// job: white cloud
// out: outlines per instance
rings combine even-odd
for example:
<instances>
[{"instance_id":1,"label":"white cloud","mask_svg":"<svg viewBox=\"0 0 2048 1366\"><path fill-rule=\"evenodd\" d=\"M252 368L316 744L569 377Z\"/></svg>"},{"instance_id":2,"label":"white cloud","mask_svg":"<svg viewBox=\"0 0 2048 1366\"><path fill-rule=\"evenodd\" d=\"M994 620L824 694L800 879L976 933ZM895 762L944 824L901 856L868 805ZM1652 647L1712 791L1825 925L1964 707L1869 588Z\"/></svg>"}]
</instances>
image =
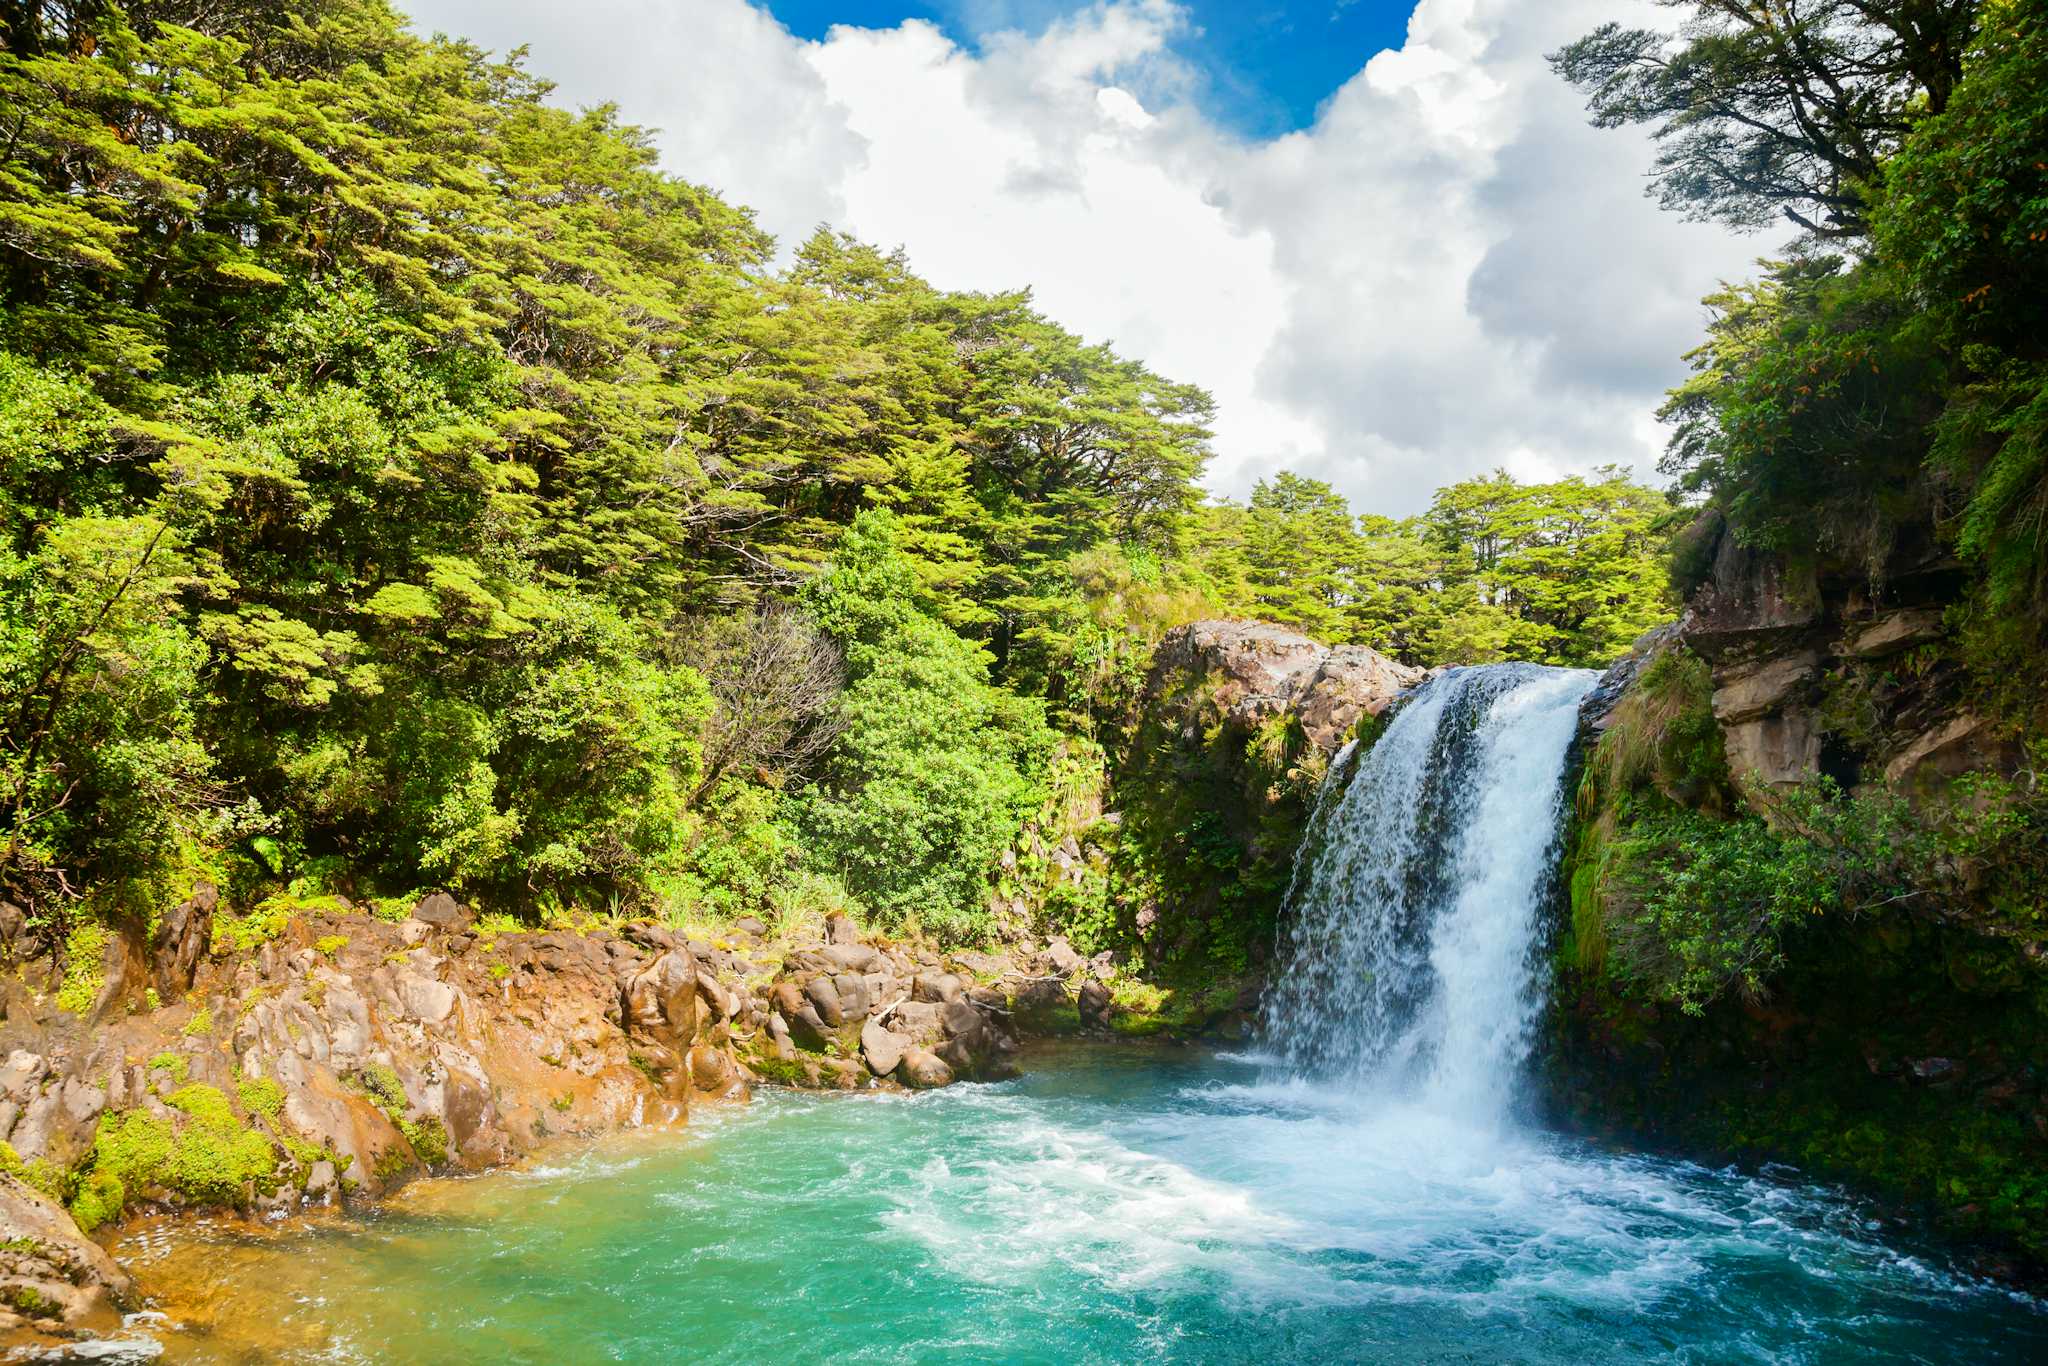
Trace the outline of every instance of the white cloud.
<instances>
[{"instance_id":1,"label":"white cloud","mask_svg":"<svg viewBox=\"0 0 2048 1366\"><path fill-rule=\"evenodd\" d=\"M1314 127L1268 142L1242 142L1179 97L1196 86L1172 52L1182 14L1167 0L1107 0L1037 29L993 34L971 53L921 21L882 31L836 28L822 44L801 42L740 0L588 0L573 9L520 0L412 0L422 27L460 32L496 49L524 41L570 103L619 102L627 119L659 127L666 165L752 206L788 242L822 219L884 245L904 245L922 273L948 288L1034 288L1041 307L1068 326L1213 390L1222 406L1211 486L1241 494L1258 475L1289 465L1331 479L1363 509L1414 511L1439 483L1497 466L1542 477L1618 460L1648 472L1659 437L1648 416L1700 329L1698 298L1720 278L1743 273L1759 244L1665 216L1640 194L1646 139L1587 128L1577 96L1548 73L1541 54L1613 14L1618 0L1421 0L1402 50L1379 54L1326 103Z\"/></svg>"}]
</instances>

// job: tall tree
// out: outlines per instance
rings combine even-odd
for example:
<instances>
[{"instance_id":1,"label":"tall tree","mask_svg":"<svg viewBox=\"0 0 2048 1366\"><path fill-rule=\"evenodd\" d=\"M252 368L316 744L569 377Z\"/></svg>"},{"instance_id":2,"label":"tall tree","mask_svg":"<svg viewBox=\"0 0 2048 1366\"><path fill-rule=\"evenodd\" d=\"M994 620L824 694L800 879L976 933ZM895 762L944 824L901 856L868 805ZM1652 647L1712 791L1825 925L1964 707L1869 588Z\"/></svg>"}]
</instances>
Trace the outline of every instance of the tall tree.
<instances>
[{"instance_id":1,"label":"tall tree","mask_svg":"<svg viewBox=\"0 0 2048 1366\"><path fill-rule=\"evenodd\" d=\"M1694 217L1758 229L1783 217L1809 233L1840 237L1863 233L1883 164L1920 115L1941 113L1960 79L1980 0L1658 0L1686 14L1675 33L1608 23L1549 57L1554 69L1585 92L1597 127L1652 124L1660 144L1652 182L1664 205Z\"/></svg>"}]
</instances>

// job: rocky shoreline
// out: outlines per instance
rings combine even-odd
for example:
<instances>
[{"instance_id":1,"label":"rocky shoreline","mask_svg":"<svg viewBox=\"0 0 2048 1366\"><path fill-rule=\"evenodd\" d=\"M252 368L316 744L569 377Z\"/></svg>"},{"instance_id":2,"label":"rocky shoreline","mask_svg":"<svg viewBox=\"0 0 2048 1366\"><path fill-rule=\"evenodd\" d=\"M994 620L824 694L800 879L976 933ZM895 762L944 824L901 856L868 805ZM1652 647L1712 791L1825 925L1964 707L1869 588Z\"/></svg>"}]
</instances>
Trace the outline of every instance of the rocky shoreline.
<instances>
[{"instance_id":1,"label":"rocky shoreline","mask_svg":"<svg viewBox=\"0 0 2048 1366\"><path fill-rule=\"evenodd\" d=\"M382 1196L416 1175L498 1168L558 1139L684 1124L693 1105L741 1103L761 1084L826 1089L920 1089L1015 1075L1020 1035L1105 1030L1112 1016L1108 960L1088 961L1061 940L955 953L865 935L843 914L780 933L752 918L698 938L649 922L524 931L435 893L395 923L327 897L255 926L203 883L149 934L108 933L95 963L35 949L20 935L0 999L0 1344L53 1359L106 1359L127 1313L141 1308L135 1283L95 1240L140 1216L210 1208L275 1220Z\"/></svg>"}]
</instances>

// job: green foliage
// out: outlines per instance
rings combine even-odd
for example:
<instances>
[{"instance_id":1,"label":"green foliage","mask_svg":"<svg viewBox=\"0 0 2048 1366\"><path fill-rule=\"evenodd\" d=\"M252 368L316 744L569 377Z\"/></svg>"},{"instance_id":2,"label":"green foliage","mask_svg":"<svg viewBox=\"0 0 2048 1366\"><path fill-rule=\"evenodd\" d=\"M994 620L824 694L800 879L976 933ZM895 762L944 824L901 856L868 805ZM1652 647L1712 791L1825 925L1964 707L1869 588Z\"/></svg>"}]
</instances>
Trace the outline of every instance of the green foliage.
<instances>
[{"instance_id":1,"label":"green foliage","mask_svg":"<svg viewBox=\"0 0 2048 1366\"><path fill-rule=\"evenodd\" d=\"M250 951L279 937L293 920L305 910L325 908L318 905L311 906L287 894L281 894L267 899L241 914L222 913L215 917L211 949L218 954Z\"/></svg>"},{"instance_id":2,"label":"green foliage","mask_svg":"<svg viewBox=\"0 0 2048 1366\"><path fill-rule=\"evenodd\" d=\"M726 784L717 789L701 808L702 822L684 859L684 874L677 885L676 898L684 912L720 922L766 911L796 880L804 853L790 799L774 788L749 784Z\"/></svg>"},{"instance_id":3,"label":"green foliage","mask_svg":"<svg viewBox=\"0 0 2048 1366\"><path fill-rule=\"evenodd\" d=\"M188 1020L181 1032L183 1036L189 1038L206 1036L211 1034L213 1026L212 1014L209 1008L201 1008Z\"/></svg>"},{"instance_id":4,"label":"green foliage","mask_svg":"<svg viewBox=\"0 0 2048 1366\"><path fill-rule=\"evenodd\" d=\"M1345 500L1326 484L1285 472L1256 486L1248 507L1206 509L1209 531L1191 557L1225 612L1276 620L1333 643L1357 641L1422 666L1521 660L1578 666L1608 664L1645 630L1672 615L1663 561L1671 510L1666 499L1610 467L1597 477L1524 486L1502 472L1439 488L1427 514L1402 521L1369 515L1353 519Z\"/></svg>"},{"instance_id":5,"label":"green foliage","mask_svg":"<svg viewBox=\"0 0 2048 1366\"><path fill-rule=\"evenodd\" d=\"M71 1209L83 1228L90 1228L119 1218L130 1200L159 1189L184 1202L197 1205L240 1205L251 1189L266 1189L274 1181L278 1156L268 1136L244 1127L224 1094L210 1085L188 1084L174 1091L165 1102L183 1118L172 1120L137 1110L107 1112L102 1116Z\"/></svg>"},{"instance_id":6,"label":"green foliage","mask_svg":"<svg viewBox=\"0 0 2048 1366\"><path fill-rule=\"evenodd\" d=\"M1981 703L2021 728L2034 724L2039 699L2013 697L1998 682L2039 654L2048 624L2048 543L2038 534L2048 511L2048 367L2038 343L2048 266L2048 18L2023 0L1956 0L1909 14L1895 6L1821 5L1741 17L1759 42L1782 26L1814 44L1777 53L1846 80L1812 96L1824 105L1855 95L1861 115L1805 128L1785 146L1841 146L1854 129L1869 136L1838 164L1837 226L1869 239L1855 255L1823 255L1804 245L1757 280L1714 294L1708 341L1690 356L1696 374L1663 409L1674 430L1665 467L1688 489L1707 492L1738 540L1882 582L1925 556L1930 538L1954 548L1971 572L1957 612L1968 649L1984 663ZM1595 100L1628 100L1661 83L1713 82L1755 58L1750 41L1707 33L1737 24L1730 6L1692 35L1702 66L1629 47L1630 35L1603 30L1559 59L1604 83ZM1671 128L1724 124L1734 107L1714 103L1676 115ZM1620 63L1601 76L1581 63L1605 45ZM1762 125L1718 145L1765 136ZM1873 59L1841 65L1858 49Z\"/></svg>"},{"instance_id":7,"label":"green foliage","mask_svg":"<svg viewBox=\"0 0 2048 1366\"><path fill-rule=\"evenodd\" d=\"M1594 790L1626 795L1650 789L1676 805L1715 811L1726 809L1733 791L1720 729L1712 710L1713 678L1707 663L1681 645L1660 650L1644 666L1614 711L1590 761L1584 781Z\"/></svg>"},{"instance_id":8,"label":"green foliage","mask_svg":"<svg viewBox=\"0 0 2048 1366\"><path fill-rule=\"evenodd\" d=\"M2039 532L2048 511L2048 367L2038 347L2041 300L2048 295L2048 102L2040 94L2048 77L2048 22L2034 5L1997 0L1983 6L1983 23L1965 64L1966 78L1942 116L1924 121L1887 168L1886 193L1875 220L1875 241L1922 298L1936 300L1958 358L1956 381L1935 432L1932 461L1944 480L1969 492L1954 532L1959 550L1982 568L1992 609L2041 611L2048 600L2048 563Z\"/></svg>"},{"instance_id":9,"label":"green foliage","mask_svg":"<svg viewBox=\"0 0 2048 1366\"><path fill-rule=\"evenodd\" d=\"M180 840L208 829L213 792L206 781L211 762L196 734L202 648L176 616L181 566L172 529L153 516L66 515L52 510L31 522L26 508L19 511L34 530L0 546L0 699L0 819L7 823L0 852L0 876L31 900L51 897L73 877L82 883L148 878L170 860Z\"/></svg>"},{"instance_id":10,"label":"green foliage","mask_svg":"<svg viewBox=\"0 0 2048 1366\"><path fill-rule=\"evenodd\" d=\"M1971 923L1992 936L2038 937L2048 925L2038 888L2048 869L2048 798L2032 785L1978 774L1939 800L1923 799L1917 807L1889 793L1846 794L1825 778L1771 795L1767 820L1748 813L1724 819L1671 803L1622 794L1582 835L1572 872L1575 934L1599 938L1609 972L1655 999L1670 1000L1694 1015L1727 990L1761 998L1786 964L1784 943L1811 917L1904 917L1910 913Z\"/></svg>"},{"instance_id":11,"label":"green foliage","mask_svg":"<svg viewBox=\"0 0 2048 1366\"><path fill-rule=\"evenodd\" d=\"M1928 453L1928 426L1939 413L1945 373L1937 323L1891 275L1865 268L1851 269L1841 257L1815 256L1774 264L1763 282L1726 290L1706 300L1716 312L1707 344L1690 355L1696 377L1674 392L1662 413L1675 427L1666 467L1691 486L1714 490L1740 540L1794 552L1828 551L1859 567L1881 569L1900 528L1926 518L1929 494L1916 476Z\"/></svg>"},{"instance_id":12,"label":"green foliage","mask_svg":"<svg viewBox=\"0 0 2048 1366\"><path fill-rule=\"evenodd\" d=\"M300 867L345 857L352 900L438 882L529 915L578 903L644 907L724 895L694 803L724 779L798 789L821 773L802 743L770 774L714 741L770 731L723 714L673 642L794 590L827 562L863 508L890 510L926 617L987 643L995 672L1031 693L1061 686L1076 560L1110 546L1155 559L1174 550L1208 454L1209 397L1058 328L1018 294L948 294L916 276L902 258L822 230L779 272L749 214L657 170L651 139L604 108L575 114L548 105L546 84L463 43L411 36L383 4L311 0L289 12L171 3L25 16L0 55L0 96L19 117L0 176L0 697L1 890L35 908L105 882L148 882L179 848L246 843L250 867L306 899ZM985 843L986 810L923 843ZM1003 729L1032 733L1031 706L1002 699ZM759 836L784 813L721 821ZM809 873L755 875L778 897ZM926 897L886 891L893 911Z\"/></svg>"},{"instance_id":13,"label":"green foliage","mask_svg":"<svg viewBox=\"0 0 2048 1366\"><path fill-rule=\"evenodd\" d=\"M1752 229L1782 217L1810 232L1839 236L1863 230L1871 187L1881 180L1884 160L1922 112L1941 112L1957 87L1964 51L1977 20L1978 0L1875 4L1852 0L1661 0L1667 7L1690 12L1676 35L1609 22L1549 58L1560 74L1586 92L1597 126L1655 123L1659 149L1651 186L1667 208Z\"/></svg>"},{"instance_id":14,"label":"green foliage","mask_svg":"<svg viewBox=\"0 0 2048 1366\"><path fill-rule=\"evenodd\" d=\"M155 1055L149 1060L146 1070L152 1074L159 1071L165 1072L173 1086L182 1086L189 1076L189 1062L183 1055L165 1050Z\"/></svg>"},{"instance_id":15,"label":"green foliage","mask_svg":"<svg viewBox=\"0 0 2048 1366\"><path fill-rule=\"evenodd\" d=\"M1688 812L1661 812L1638 819L1615 851L1617 868L1605 879L1607 959L1613 971L1661 999L1674 1000L1692 1014L1731 986L1753 997L1762 995L1769 978L1783 965L1782 944L1787 931L1801 919L1843 909L1831 862L1817 843L1779 834L1754 817L1725 821Z\"/></svg>"},{"instance_id":16,"label":"green foliage","mask_svg":"<svg viewBox=\"0 0 2048 1366\"><path fill-rule=\"evenodd\" d=\"M108 930L96 922L84 921L74 926L65 941L63 977L56 995L56 1004L62 1009L81 1015L90 1009L104 984L104 955L111 938Z\"/></svg>"},{"instance_id":17,"label":"green foliage","mask_svg":"<svg viewBox=\"0 0 2048 1366\"><path fill-rule=\"evenodd\" d=\"M829 573L817 580L808 601L817 619L845 650L848 685L840 701L845 726L806 805L805 821L822 856L836 865L853 891L877 911L953 939L970 938L985 925L984 895L995 860L1040 798L1032 779L1051 747L1041 708L989 684L985 654L922 608L912 562L901 548L902 526L891 514L870 511L856 520Z\"/></svg>"}]
</instances>

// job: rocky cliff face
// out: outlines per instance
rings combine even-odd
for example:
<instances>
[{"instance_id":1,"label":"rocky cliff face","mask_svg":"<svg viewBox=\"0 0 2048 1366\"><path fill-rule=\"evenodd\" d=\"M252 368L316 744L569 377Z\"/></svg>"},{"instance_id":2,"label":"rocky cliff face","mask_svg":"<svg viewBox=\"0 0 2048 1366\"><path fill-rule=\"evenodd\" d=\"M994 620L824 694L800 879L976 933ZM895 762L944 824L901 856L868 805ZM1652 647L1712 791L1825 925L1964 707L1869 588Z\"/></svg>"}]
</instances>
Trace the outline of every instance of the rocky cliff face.
<instances>
[{"instance_id":1,"label":"rocky cliff face","mask_svg":"<svg viewBox=\"0 0 2048 1366\"><path fill-rule=\"evenodd\" d=\"M1163 712L1165 720L1182 728L1227 725L1246 737L1271 721L1291 719L1326 761L1353 735L1361 718L1376 717L1402 693L1421 682L1425 671L1398 663L1363 645L1330 647L1291 630L1265 622L1224 620L1195 623L1169 632L1156 651L1144 698L1149 712Z\"/></svg>"},{"instance_id":2,"label":"rocky cliff face","mask_svg":"<svg viewBox=\"0 0 2048 1366\"><path fill-rule=\"evenodd\" d=\"M1658 998L1628 968L1583 952L1584 901L1603 875L1595 840L1626 841L1662 798L1716 821L1747 815L1788 836L1778 799L1804 784L1830 777L1847 793L1910 800L1915 819L1933 819L1958 776L2014 777L2025 757L2006 731L1969 705L1963 662L1945 622L1961 581L1955 564L1923 546L1901 545L1873 584L1868 568L1819 565L1746 549L1710 526L1711 570L1676 625L1650 635L1594 689L1583 712L1587 753L1638 692L1651 660L1678 650L1705 662L1711 701L1710 735L1685 743L1726 759L1721 786L1666 772L1649 799L1583 788L1567 871L1575 902L1560 962L1545 1080L1555 1114L1590 1129L1719 1158L1793 1162L1813 1174L1848 1180L1987 1246L1995 1267L2037 1278L2048 1266L2048 936L2039 888L2008 906L1966 851L1942 853L1942 894L1911 894L1872 908L1807 917L1784 932L1781 965L1755 994L1731 989L1694 1014Z\"/></svg>"},{"instance_id":3,"label":"rocky cliff face","mask_svg":"<svg viewBox=\"0 0 2048 1366\"><path fill-rule=\"evenodd\" d=\"M1171 975L1224 976L1256 969L1273 942L1273 928L1318 787L1334 755L1425 675L1362 646L1331 647L1268 622L1205 621L1175 629L1157 648L1142 696L1140 721L1114 774L1124 884L1142 891L1130 925L1148 960Z\"/></svg>"},{"instance_id":4,"label":"rocky cliff face","mask_svg":"<svg viewBox=\"0 0 2048 1366\"><path fill-rule=\"evenodd\" d=\"M2010 772L2020 758L2017 747L1989 719L1961 704L1960 668L1949 652L1945 615L1963 585L1962 568L1950 557L1917 540L1901 542L1883 567L1831 565L1744 547L1715 519L1695 532L1712 548L1711 574L1691 595L1673 640L1706 661L1713 669L1713 704L1732 772L1768 787L1796 784L1825 773L1848 787L1879 784L1925 794L1963 772Z\"/></svg>"}]
</instances>

